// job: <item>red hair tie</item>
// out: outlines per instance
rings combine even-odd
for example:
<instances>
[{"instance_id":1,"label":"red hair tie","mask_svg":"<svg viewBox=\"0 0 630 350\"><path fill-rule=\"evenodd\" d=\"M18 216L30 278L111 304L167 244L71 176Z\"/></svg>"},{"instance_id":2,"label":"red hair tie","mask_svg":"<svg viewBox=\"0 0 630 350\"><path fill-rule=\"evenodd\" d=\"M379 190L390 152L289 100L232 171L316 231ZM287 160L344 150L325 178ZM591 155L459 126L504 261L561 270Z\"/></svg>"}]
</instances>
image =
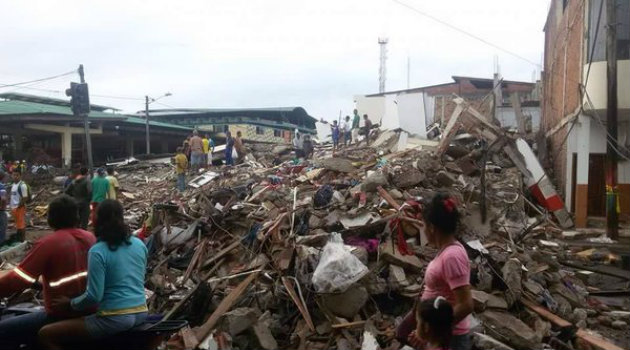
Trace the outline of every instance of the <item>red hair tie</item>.
<instances>
[{"instance_id":1,"label":"red hair tie","mask_svg":"<svg viewBox=\"0 0 630 350\"><path fill-rule=\"evenodd\" d=\"M451 213L452 212L456 209L456 203L455 201L451 196L443 201L444 206L447 212Z\"/></svg>"}]
</instances>

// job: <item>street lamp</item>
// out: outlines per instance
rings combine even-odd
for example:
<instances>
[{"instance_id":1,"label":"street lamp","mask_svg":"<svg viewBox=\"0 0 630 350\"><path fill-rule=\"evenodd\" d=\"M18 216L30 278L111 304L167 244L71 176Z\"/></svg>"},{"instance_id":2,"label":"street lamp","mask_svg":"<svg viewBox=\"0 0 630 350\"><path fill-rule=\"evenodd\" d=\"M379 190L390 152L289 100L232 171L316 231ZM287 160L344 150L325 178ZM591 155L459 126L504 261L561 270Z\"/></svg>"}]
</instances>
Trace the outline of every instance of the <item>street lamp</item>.
<instances>
[{"instance_id":1,"label":"street lamp","mask_svg":"<svg viewBox=\"0 0 630 350\"><path fill-rule=\"evenodd\" d=\"M149 155L150 153L150 133L149 128L150 130L149 123L149 104L154 102L164 97L167 97L173 95L169 92L168 92L163 95L159 97L156 98L152 98L148 96L145 96L145 108L146 130L146 154Z\"/></svg>"}]
</instances>

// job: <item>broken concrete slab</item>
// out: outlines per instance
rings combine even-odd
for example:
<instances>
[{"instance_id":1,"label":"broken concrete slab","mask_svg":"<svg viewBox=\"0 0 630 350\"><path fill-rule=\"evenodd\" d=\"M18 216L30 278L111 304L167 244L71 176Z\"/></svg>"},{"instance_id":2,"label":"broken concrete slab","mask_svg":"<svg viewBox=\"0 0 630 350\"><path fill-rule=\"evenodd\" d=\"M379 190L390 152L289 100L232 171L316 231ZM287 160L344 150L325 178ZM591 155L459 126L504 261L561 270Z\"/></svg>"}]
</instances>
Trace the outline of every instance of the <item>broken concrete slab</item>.
<instances>
[{"instance_id":1,"label":"broken concrete slab","mask_svg":"<svg viewBox=\"0 0 630 350\"><path fill-rule=\"evenodd\" d=\"M406 167L399 172L395 173L392 177L392 184L399 188L403 189L408 188L415 186L425 180L425 175L420 171L414 168Z\"/></svg>"},{"instance_id":2,"label":"broken concrete slab","mask_svg":"<svg viewBox=\"0 0 630 350\"><path fill-rule=\"evenodd\" d=\"M507 310L508 306L506 300L502 298L492 294L477 290L471 290L472 297L475 305L475 309L477 312L481 312L487 309L498 309Z\"/></svg>"},{"instance_id":3,"label":"broken concrete slab","mask_svg":"<svg viewBox=\"0 0 630 350\"><path fill-rule=\"evenodd\" d=\"M271 321L269 310L259 318L259 319L253 326L254 333L261 347L266 350L275 350L279 348L278 344L271 331L269 326L269 322Z\"/></svg>"},{"instance_id":4,"label":"broken concrete slab","mask_svg":"<svg viewBox=\"0 0 630 350\"><path fill-rule=\"evenodd\" d=\"M509 306L513 305L515 302L520 300L522 293L522 265L520 261L515 258L510 258L505 264L502 269L503 278L508 287L508 289L505 294L506 294L506 299Z\"/></svg>"},{"instance_id":5,"label":"broken concrete slab","mask_svg":"<svg viewBox=\"0 0 630 350\"><path fill-rule=\"evenodd\" d=\"M449 174L445 171L441 170L436 175L436 179L439 185L443 187L449 187L453 185L456 181L456 179L454 178Z\"/></svg>"},{"instance_id":6,"label":"broken concrete slab","mask_svg":"<svg viewBox=\"0 0 630 350\"><path fill-rule=\"evenodd\" d=\"M405 269L415 273L421 273L423 265L421 261L417 256L413 255L405 255L401 254L397 247L393 244L391 240L389 240L379 246L379 253L383 260L390 263L404 268Z\"/></svg>"},{"instance_id":7,"label":"broken concrete slab","mask_svg":"<svg viewBox=\"0 0 630 350\"><path fill-rule=\"evenodd\" d=\"M482 350L514 350L513 348L485 334L474 332L472 333L472 338L475 348Z\"/></svg>"},{"instance_id":8,"label":"broken concrete slab","mask_svg":"<svg viewBox=\"0 0 630 350\"><path fill-rule=\"evenodd\" d=\"M379 185L380 186L388 186L389 182L386 175L380 171L375 171L368 176L361 185L361 190L367 192L376 192Z\"/></svg>"},{"instance_id":9,"label":"broken concrete slab","mask_svg":"<svg viewBox=\"0 0 630 350\"><path fill-rule=\"evenodd\" d=\"M322 303L335 315L341 317L348 319L352 319L358 313L368 300L369 296L367 290L361 286L354 286L342 293L336 294L322 294Z\"/></svg>"},{"instance_id":10,"label":"broken concrete slab","mask_svg":"<svg viewBox=\"0 0 630 350\"><path fill-rule=\"evenodd\" d=\"M390 285L397 286L404 286L408 285L408 281L407 281L405 272L403 268L399 266L390 263L389 268L389 274L388 281Z\"/></svg>"},{"instance_id":11,"label":"broken concrete slab","mask_svg":"<svg viewBox=\"0 0 630 350\"><path fill-rule=\"evenodd\" d=\"M529 327L519 319L512 315L506 312L501 312L488 310L478 315L484 324L484 326L489 334L493 335L497 334L503 336L501 340L505 341L516 349L522 350L535 349L540 349L542 345L536 342L537 334Z\"/></svg>"},{"instance_id":12,"label":"broken concrete slab","mask_svg":"<svg viewBox=\"0 0 630 350\"><path fill-rule=\"evenodd\" d=\"M352 161L342 158L326 158L322 159L318 159L314 161L315 165L326 169L344 173L352 173L356 171L356 168L352 165Z\"/></svg>"},{"instance_id":13,"label":"broken concrete slab","mask_svg":"<svg viewBox=\"0 0 630 350\"><path fill-rule=\"evenodd\" d=\"M224 315L224 319L222 323L222 328L226 330L231 336L237 335L251 327L255 323L256 323L259 316L260 312L253 308L242 307L233 310L229 312Z\"/></svg>"}]
</instances>

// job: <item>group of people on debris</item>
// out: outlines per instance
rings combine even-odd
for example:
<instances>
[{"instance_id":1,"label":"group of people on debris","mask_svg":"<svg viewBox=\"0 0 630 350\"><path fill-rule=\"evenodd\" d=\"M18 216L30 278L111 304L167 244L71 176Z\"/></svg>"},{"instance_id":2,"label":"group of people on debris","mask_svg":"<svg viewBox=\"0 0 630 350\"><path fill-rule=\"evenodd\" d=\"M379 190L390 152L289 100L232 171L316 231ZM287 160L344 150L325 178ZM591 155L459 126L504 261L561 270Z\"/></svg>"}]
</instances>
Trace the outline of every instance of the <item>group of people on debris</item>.
<instances>
[{"instance_id":1,"label":"group of people on debris","mask_svg":"<svg viewBox=\"0 0 630 350\"><path fill-rule=\"evenodd\" d=\"M94 221L95 214L100 203L107 199L116 200L119 194L120 186L112 167L96 169L96 175L89 178L87 167L76 167L66 179L63 186L63 192L76 200L79 212L79 227L86 229L90 221ZM30 187L23 178L24 173L14 168L10 175L11 182L7 183L9 177L5 172L0 170L0 246L25 241L25 236L28 216L27 205L32 199L32 193ZM7 236L8 218L7 211L9 211L13 220L16 231Z\"/></svg>"},{"instance_id":2,"label":"group of people on debris","mask_svg":"<svg viewBox=\"0 0 630 350\"><path fill-rule=\"evenodd\" d=\"M173 161L176 167L177 183L177 189L181 192L185 191L186 181L186 174L189 169L193 174L198 172L202 168L212 165L213 159L212 155L215 149L215 144L213 139L207 133L203 138L199 136L199 131L194 129L193 135L184 140L183 146L177 148ZM247 153L242 136L241 131L237 131L236 137L233 137L230 131L226 131L225 158L225 164L229 166L242 163ZM234 153L236 153L236 161L234 158Z\"/></svg>"},{"instance_id":3,"label":"group of people on debris","mask_svg":"<svg viewBox=\"0 0 630 350\"><path fill-rule=\"evenodd\" d=\"M63 344L105 337L127 330L143 322L147 318L144 284L147 256L147 249L141 240L131 235L124 222L122 205L114 199L103 199L97 207L93 223L93 233L84 230L81 225L85 222L85 197L80 196L86 192L86 171L82 169L72 181L72 194L76 196L62 195L52 200L48 210L48 222L54 232L37 241L25 258L16 268L0 277L0 298L8 297L40 283L43 293L45 310L0 321L0 342L4 339L37 339L44 348L53 349L61 348ZM465 249L456 237L460 214L456 200L446 193L437 193L422 209L425 234L429 243L437 248L438 252L425 271L422 293L412 309L398 326L396 334L397 339L418 349L470 349L469 316L473 309L470 281L470 263ZM102 198L109 198L109 183L103 171L97 171L98 176L91 183L91 191L100 191ZM14 173L14 181L20 186L19 173ZM16 207L24 203L14 203Z\"/></svg>"},{"instance_id":4,"label":"group of people on debris","mask_svg":"<svg viewBox=\"0 0 630 350\"><path fill-rule=\"evenodd\" d=\"M339 149L340 141L345 146L359 143L359 135L365 135L366 144L369 146L370 140L370 131L374 125L366 113L363 116L363 125L361 128L361 117L360 117L357 109L354 109L352 120L348 114L340 124L335 119L331 126L331 133L333 144L333 150Z\"/></svg>"},{"instance_id":5,"label":"group of people on debris","mask_svg":"<svg viewBox=\"0 0 630 350\"><path fill-rule=\"evenodd\" d=\"M48 224L54 232L38 240L18 266L12 270L0 272L0 298L6 298L30 288L41 289L44 302L44 309L0 320L0 344L36 344L45 349L61 349L71 344L82 343L111 336L130 329L144 322L148 313L144 289L147 258L147 249L141 240L133 236L124 221L122 204L114 199L103 199L94 210L93 233L80 228L85 221L85 208L81 209L88 197L78 198L63 194L51 200L48 209ZM87 172L83 168L71 183L73 195L85 195L86 191L98 192L101 198L111 197L115 191L109 191L109 181L100 170L90 185L85 185Z\"/></svg>"}]
</instances>

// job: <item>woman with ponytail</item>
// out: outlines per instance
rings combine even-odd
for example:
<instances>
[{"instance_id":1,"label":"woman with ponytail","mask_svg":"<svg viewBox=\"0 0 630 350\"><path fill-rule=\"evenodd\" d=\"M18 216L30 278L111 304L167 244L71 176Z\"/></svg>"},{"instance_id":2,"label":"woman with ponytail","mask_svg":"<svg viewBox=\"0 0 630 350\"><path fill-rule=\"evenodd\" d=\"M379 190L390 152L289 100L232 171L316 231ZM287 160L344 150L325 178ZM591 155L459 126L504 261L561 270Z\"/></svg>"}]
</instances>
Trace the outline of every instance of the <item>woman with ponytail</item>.
<instances>
[{"instance_id":1,"label":"woman with ponytail","mask_svg":"<svg viewBox=\"0 0 630 350\"><path fill-rule=\"evenodd\" d=\"M420 300L424 301L441 298L450 304L452 308L452 333L449 340L449 348L453 350L469 350L471 346L468 315L473 311L473 303L470 285L470 262L464 247L455 237L460 216L455 199L446 193L437 193L423 209L423 217L425 225L425 233L429 243L437 248L438 252L425 271L424 282L424 287ZM402 341L419 348L428 341L416 330L417 322L415 312L410 312L405 318L397 330L397 337Z\"/></svg>"}]
</instances>

